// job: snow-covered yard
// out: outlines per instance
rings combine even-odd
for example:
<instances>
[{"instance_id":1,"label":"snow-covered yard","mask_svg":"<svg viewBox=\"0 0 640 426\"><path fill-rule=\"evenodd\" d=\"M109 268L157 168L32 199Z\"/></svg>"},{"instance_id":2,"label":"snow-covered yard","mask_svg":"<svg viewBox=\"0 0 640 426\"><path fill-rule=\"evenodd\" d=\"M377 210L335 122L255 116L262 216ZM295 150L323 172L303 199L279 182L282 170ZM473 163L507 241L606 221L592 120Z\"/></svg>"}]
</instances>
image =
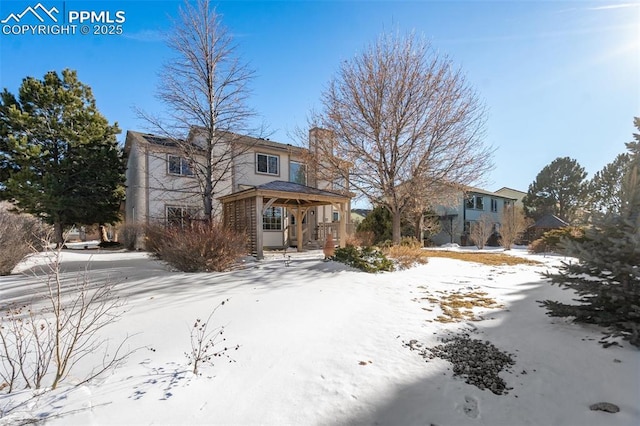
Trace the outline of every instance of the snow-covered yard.
<instances>
[{"instance_id":1,"label":"snow-covered yard","mask_svg":"<svg viewBox=\"0 0 640 426\"><path fill-rule=\"evenodd\" d=\"M62 266L65 276L76 276L90 259L92 279L117 281L117 293L128 301L122 318L103 331L115 345L129 335L131 349L138 348L121 367L85 385L73 387L90 366L101 363L103 354L97 353L56 390L34 397L30 390L0 396L0 413L16 407L0 420L0 424L12 425L38 418L51 425L124 424L207 424L330 425L355 424L416 425L640 425L640 352L626 343L605 349L597 343L601 336L599 329L572 324L568 319L549 318L536 301L546 299L569 300L572 294L547 284L539 274L559 264L560 258L529 255L519 249L510 253L541 261L541 265L491 266L443 258L431 258L428 264L401 271L372 275L322 260L321 252L294 253L287 267L282 253L270 254L262 262L248 261L245 269L219 274L174 272L144 253L64 251ZM516 364L499 374L510 390L501 396L465 383L463 378L453 376L451 363L440 358L426 359L410 347L430 348L443 343L441 339L465 332L511 355ZM213 316L214 325L224 325L228 345L241 347L229 353L234 362L218 357L214 366L204 365L200 377L191 373L184 353L190 351L190 329L197 318L205 320L214 307L225 299L231 299ZM501 306L474 310L478 321L442 322L436 320L443 312L434 299L458 292L481 292ZM17 274L0 278L0 299L3 303L34 300L38 285L29 270L41 260L35 256L18 267ZM600 402L615 403L621 410L615 414L590 410L589 405Z\"/></svg>"}]
</instances>

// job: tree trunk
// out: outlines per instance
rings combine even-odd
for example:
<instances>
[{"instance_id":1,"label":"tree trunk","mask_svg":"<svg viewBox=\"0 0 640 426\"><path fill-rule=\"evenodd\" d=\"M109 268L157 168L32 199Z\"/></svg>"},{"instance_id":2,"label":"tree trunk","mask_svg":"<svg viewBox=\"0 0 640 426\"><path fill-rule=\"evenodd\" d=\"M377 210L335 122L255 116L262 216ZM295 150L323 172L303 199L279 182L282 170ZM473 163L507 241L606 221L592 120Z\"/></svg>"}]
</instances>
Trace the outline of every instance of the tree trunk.
<instances>
[{"instance_id":1,"label":"tree trunk","mask_svg":"<svg viewBox=\"0 0 640 426\"><path fill-rule=\"evenodd\" d=\"M401 238L401 211L399 210L394 211L396 212L392 211L392 241L394 245L399 245Z\"/></svg>"},{"instance_id":2,"label":"tree trunk","mask_svg":"<svg viewBox=\"0 0 640 426\"><path fill-rule=\"evenodd\" d=\"M61 223L62 222L57 221L55 222L54 223L54 237L56 245L56 248L60 248L64 243L64 238L63 227Z\"/></svg>"},{"instance_id":3,"label":"tree trunk","mask_svg":"<svg viewBox=\"0 0 640 426\"><path fill-rule=\"evenodd\" d=\"M422 212L415 214L414 222L414 226L415 238L419 241L421 248L423 245L423 241L424 241L423 237L424 215Z\"/></svg>"},{"instance_id":4,"label":"tree trunk","mask_svg":"<svg viewBox=\"0 0 640 426\"><path fill-rule=\"evenodd\" d=\"M203 201L204 207L204 219L209 223L211 223L213 218L213 189L212 170L212 166L209 165L206 170L206 175L205 177L206 181L204 187ZM209 153L209 158L211 158L211 153Z\"/></svg>"},{"instance_id":5,"label":"tree trunk","mask_svg":"<svg viewBox=\"0 0 640 426\"><path fill-rule=\"evenodd\" d=\"M106 226L102 225L99 226L100 242L108 242L109 240L107 234Z\"/></svg>"}]
</instances>

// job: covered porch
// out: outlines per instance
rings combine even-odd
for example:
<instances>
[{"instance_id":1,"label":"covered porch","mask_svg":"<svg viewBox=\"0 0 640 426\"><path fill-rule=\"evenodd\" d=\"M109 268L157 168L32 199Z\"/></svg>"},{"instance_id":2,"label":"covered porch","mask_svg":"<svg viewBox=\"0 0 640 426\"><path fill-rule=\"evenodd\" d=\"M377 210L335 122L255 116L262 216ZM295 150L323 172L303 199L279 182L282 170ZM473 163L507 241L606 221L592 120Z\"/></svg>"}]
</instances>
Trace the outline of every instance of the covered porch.
<instances>
[{"instance_id":1,"label":"covered porch","mask_svg":"<svg viewBox=\"0 0 640 426\"><path fill-rule=\"evenodd\" d=\"M245 232L249 238L251 253L259 259L263 258L264 248L264 238L263 217L265 212L272 207L283 207L295 217L295 240L298 252L304 250L304 239L303 224L308 214L320 206L333 206L339 212L338 229L338 240L341 247L345 246L347 231L347 221L349 217L350 196L335 192L315 188L291 182L279 181L274 181L224 196L219 198L223 206L223 225L238 232Z\"/></svg>"}]
</instances>

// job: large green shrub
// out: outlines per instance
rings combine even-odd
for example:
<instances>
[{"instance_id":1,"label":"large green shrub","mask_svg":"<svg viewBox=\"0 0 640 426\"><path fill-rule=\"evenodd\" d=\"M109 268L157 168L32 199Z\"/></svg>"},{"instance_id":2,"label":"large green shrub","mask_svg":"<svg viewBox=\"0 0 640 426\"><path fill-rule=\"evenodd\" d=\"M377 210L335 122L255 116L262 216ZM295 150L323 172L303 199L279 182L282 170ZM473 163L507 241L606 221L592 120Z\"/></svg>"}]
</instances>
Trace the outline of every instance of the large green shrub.
<instances>
[{"instance_id":1,"label":"large green shrub","mask_svg":"<svg viewBox=\"0 0 640 426\"><path fill-rule=\"evenodd\" d=\"M391 240L392 236L392 218L391 214L387 208L380 206L373 209L363 220L357 227L357 232L372 232L374 236L373 240L373 244L377 244L386 240Z\"/></svg>"},{"instance_id":2,"label":"large green shrub","mask_svg":"<svg viewBox=\"0 0 640 426\"><path fill-rule=\"evenodd\" d=\"M205 272L214 271L219 272L227 270L240 258L247 254L247 239L245 235L236 233L216 223L209 224L203 223L184 228L176 227L163 227L159 225L150 226L146 233L146 248L156 256L177 269L186 272Z\"/></svg>"},{"instance_id":3,"label":"large green shrub","mask_svg":"<svg viewBox=\"0 0 640 426\"><path fill-rule=\"evenodd\" d=\"M585 238L585 232L584 228L576 227L565 227L545 232L540 238L532 242L529 246L529 252L534 253L554 252L558 253L565 254L565 246L568 241L583 242Z\"/></svg>"},{"instance_id":4,"label":"large green shrub","mask_svg":"<svg viewBox=\"0 0 640 426\"><path fill-rule=\"evenodd\" d=\"M331 259L359 269L365 272L374 273L384 271L393 271L394 267L393 262L386 257L382 252L372 247L362 247L349 246L342 248L337 248Z\"/></svg>"}]
</instances>

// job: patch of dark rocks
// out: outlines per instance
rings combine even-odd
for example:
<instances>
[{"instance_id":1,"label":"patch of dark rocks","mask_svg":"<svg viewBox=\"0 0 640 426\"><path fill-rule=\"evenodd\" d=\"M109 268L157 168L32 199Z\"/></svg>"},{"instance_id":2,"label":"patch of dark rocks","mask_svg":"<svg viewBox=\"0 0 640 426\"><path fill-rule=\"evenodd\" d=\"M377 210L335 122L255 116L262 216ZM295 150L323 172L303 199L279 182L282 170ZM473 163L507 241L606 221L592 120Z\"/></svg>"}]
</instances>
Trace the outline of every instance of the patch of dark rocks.
<instances>
[{"instance_id":1,"label":"patch of dark rocks","mask_svg":"<svg viewBox=\"0 0 640 426\"><path fill-rule=\"evenodd\" d=\"M435 357L449 361L453 365L452 369L454 376L460 376L469 384L473 385L482 390L486 389L498 395L507 394L512 388L508 387L506 383L498 374L516 364L512 355L499 349L490 342L471 338L467 333L443 339L443 344L430 348L423 349L416 339L404 344L412 350L420 350L420 354L427 362Z\"/></svg>"}]
</instances>

